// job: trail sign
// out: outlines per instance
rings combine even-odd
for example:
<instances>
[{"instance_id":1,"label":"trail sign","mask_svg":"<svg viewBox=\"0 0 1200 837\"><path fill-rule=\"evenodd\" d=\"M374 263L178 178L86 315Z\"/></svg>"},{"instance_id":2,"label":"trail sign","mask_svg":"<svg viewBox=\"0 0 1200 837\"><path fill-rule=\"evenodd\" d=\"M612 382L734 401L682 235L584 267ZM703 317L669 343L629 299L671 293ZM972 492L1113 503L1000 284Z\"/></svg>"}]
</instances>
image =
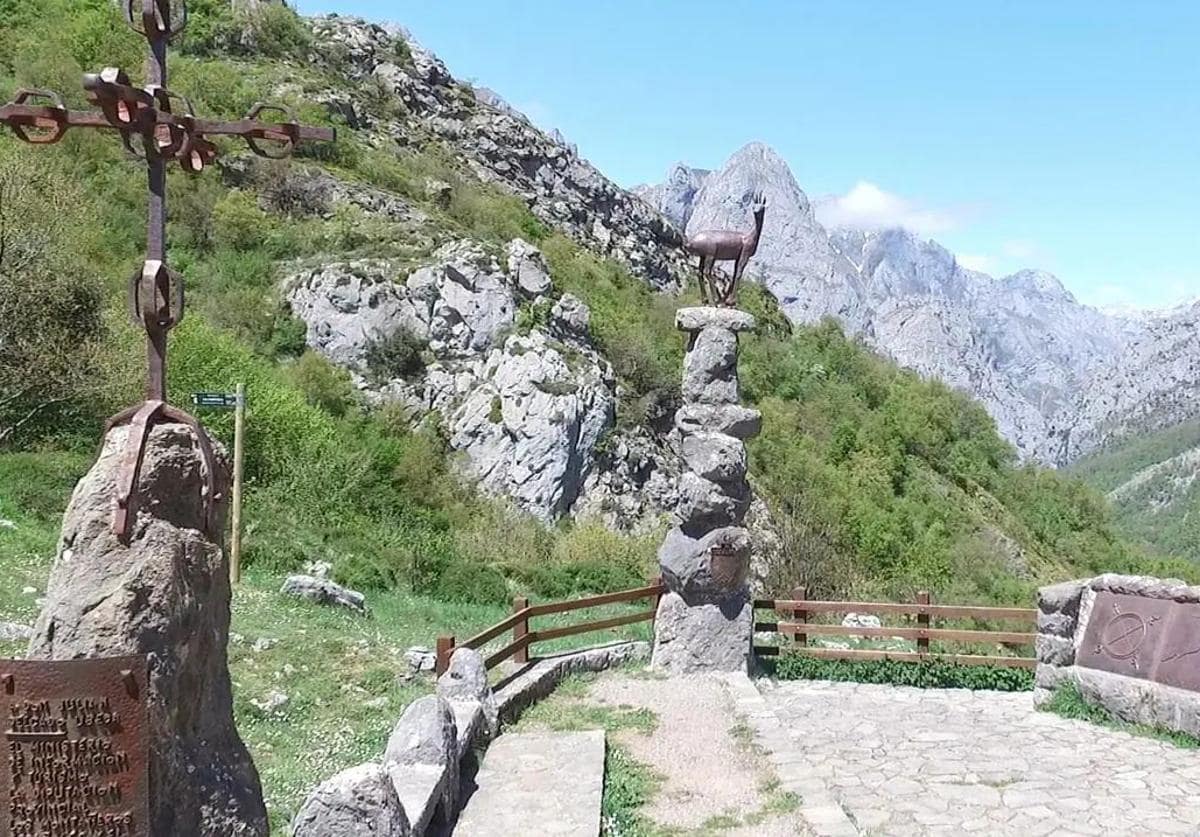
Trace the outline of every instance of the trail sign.
<instances>
[{"instance_id":1,"label":"trail sign","mask_svg":"<svg viewBox=\"0 0 1200 837\"><path fill-rule=\"evenodd\" d=\"M192 401L196 406L201 407L223 409L231 409L236 408L239 404L239 396L235 393L215 393L199 392L192 395Z\"/></svg>"}]
</instances>

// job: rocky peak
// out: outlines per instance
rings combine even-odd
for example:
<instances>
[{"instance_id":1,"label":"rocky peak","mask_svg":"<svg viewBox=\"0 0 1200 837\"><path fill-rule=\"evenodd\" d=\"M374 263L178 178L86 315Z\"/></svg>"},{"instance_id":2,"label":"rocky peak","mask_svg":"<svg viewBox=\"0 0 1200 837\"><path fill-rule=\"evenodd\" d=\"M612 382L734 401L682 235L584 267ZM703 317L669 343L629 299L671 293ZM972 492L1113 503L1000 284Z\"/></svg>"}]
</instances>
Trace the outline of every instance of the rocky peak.
<instances>
[{"instance_id":1,"label":"rocky peak","mask_svg":"<svg viewBox=\"0 0 1200 837\"><path fill-rule=\"evenodd\" d=\"M311 20L316 42L314 58L358 81L370 80L402 101L406 112L402 117L373 114L371 100L352 94L347 104L343 91L328 91L320 96L363 115L358 121L374 127L373 143L423 147L433 135L481 179L521 198L544 224L562 231L595 252L613 258L657 289L678 289L686 272L679 232L662 214L609 180L559 135L543 132L491 90L478 91L456 80L439 58L401 30L331 14Z\"/></svg>"},{"instance_id":2,"label":"rocky peak","mask_svg":"<svg viewBox=\"0 0 1200 837\"><path fill-rule=\"evenodd\" d=\"M1200 353L1177 322L1195 319L1195 307L1177 316L1135 319L1108 315L1079 303L1051 273L1028 269L1000 279L962 267L952 253L939 244L904 229L824 228L815 218L811 204L781 157L762 143L752 143L735 152L719 170L694 179L685 165L674 166L663 185L643 188L642 194L672 219L685 219L688 233L708 228L749 228L748 196L761 189L769 200L762 245L746 271L772 291L791 320L808 323L832 315L875 348L924 375L936 377L980 399L994 416L999 429L1024 456L1052 464L1064 463L1116 435L1179 418L1188 402L1193 416L1200 388L1193 371L1200 362Z\"/></svg>"}]
</instances>

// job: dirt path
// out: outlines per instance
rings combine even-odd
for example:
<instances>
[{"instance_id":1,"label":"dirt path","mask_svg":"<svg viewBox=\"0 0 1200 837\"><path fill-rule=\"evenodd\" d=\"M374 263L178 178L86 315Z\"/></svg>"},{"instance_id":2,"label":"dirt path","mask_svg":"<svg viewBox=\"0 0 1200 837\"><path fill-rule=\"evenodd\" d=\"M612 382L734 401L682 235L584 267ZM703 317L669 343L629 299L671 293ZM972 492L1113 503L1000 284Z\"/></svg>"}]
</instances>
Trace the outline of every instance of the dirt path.
<instances>
[{"instance_id":1,"label":"dirt path","mask_svg":"<svg viewBox=\"0 0 1200 837\"><path fill-rule=\"evenodd\" d=\"M611 739L625 748L633 758L649 767L662 778L658 793L639 813L673 834L725 835L734 837L789 837L810 833L796 810L799 800L779 790L767 762L753 751L748 730L736 716L726 687L719 679L700 677L662 679L616 674L598 678L587 691L585 700L599 706L641 709L654 713L659 722L651 735L630 728L612 732Z\"/></svg>"}]
</instances>

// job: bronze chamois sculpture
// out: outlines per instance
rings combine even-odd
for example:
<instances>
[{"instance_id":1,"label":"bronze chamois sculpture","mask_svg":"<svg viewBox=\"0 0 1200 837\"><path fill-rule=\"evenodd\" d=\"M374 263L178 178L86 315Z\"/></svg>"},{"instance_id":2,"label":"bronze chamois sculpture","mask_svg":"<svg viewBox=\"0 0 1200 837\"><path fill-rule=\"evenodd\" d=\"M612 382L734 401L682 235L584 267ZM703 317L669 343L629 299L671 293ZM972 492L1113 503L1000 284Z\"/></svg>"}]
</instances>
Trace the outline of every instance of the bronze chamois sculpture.
<instances>
[{"instance_id":1,"label":"bronze chamois sculpture","mask_svg":"<svg viewBox=\"0 0 1200 837\"><path fill-rule=\"evenodd\" d=\"M688 238L684 246L687 251L699 257L699 284L701 301L708 305L712 296L711 304L729 307L736 305L737 289L749 259L755 254L760 239L767 202L761 191L754 195L752 207L754 230L745 233L729 230L701 231ZM714 266L717 261L735 261L733 276L723 288L719 288Z\"/></svg>"}]
</instances>

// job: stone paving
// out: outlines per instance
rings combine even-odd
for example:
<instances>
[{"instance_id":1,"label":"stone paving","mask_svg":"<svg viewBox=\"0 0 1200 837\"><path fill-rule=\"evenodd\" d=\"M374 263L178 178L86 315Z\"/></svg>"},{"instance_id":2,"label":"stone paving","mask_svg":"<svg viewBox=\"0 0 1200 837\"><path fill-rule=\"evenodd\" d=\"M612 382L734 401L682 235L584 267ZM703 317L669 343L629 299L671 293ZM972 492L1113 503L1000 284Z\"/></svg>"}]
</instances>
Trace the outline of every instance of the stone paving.
<instances>
[{"instance_id":1,"label":"stone paving","mask_svg":"<svg viewBox=\"0 0 1200 837\"><path fill-rule=\"evenodd\" d=\"M547 837L596 837L600 831L605 752L605 733L601 730L579 732L512 733L501 735L489 748L476 779L477 789L467 802L453 831L454 837L517 837L521 835L543 835Z\"/></svg>"},{"instance_id":2,"label":"stone paving","mask_svg":"<svg viewBox=\"0 0 1200 837\"><path fill-rule=\"evenodd\" d=\"M1061 835L1200 834L1200 752L1034 710L1031 694L918 689L860 684L797 681L780 683L755 681L771 714L759 713L759 740L777 738L781 726L789 742L770 741L769 755L789 779L807 788L806 798L821 806L815 812L831 822L830 833L846 833L827 804L832 797L860 833L884 835L914 834Z\"/></svg>"}]
</instances>

